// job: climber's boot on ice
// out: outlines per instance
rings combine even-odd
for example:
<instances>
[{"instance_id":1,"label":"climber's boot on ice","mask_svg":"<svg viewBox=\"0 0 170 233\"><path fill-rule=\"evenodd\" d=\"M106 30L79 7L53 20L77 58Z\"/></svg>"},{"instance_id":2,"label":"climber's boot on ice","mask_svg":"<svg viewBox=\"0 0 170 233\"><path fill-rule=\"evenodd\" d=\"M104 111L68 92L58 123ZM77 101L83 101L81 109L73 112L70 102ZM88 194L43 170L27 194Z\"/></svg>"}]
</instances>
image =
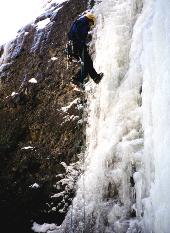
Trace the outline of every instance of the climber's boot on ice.
<instances>
[{"instance_id":1,"label":"climber's boot on ice","mask_svg":"<svg viewBox=\"0 0 170 233\"><path fill-rule=\"evenodd\" d=\"M100 73L96 76L98 77L93 78L94 82L97 84L100 82L104 75L103 73Z\"/></svg>"}]
</instances>

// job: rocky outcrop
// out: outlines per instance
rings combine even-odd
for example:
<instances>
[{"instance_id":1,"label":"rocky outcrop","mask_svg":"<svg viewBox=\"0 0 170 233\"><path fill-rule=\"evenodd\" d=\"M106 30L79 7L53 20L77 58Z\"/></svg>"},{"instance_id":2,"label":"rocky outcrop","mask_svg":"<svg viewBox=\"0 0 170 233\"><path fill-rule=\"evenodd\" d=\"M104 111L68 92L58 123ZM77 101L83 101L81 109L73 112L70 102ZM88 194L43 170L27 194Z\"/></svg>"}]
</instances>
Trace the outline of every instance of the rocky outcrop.
<instances>
[{"instance_id":1,"label":"rocky outcrop","mask_svg":"<svg viewBox=\"0 0 170 233\"><path fill-rule=\"evenodd\" d=\"M77 91L70 84L70 79L79 67L72 65L67 69L66 58L63 51L66 43L68 30L73 20L87 8L87 0L71 0L64 3L62 7L54 4L42 15L35 20L34 24L28 25L20 30L16 39L12 42L0 47L0 58L1 62L0 71L1 82L0 87L0 184L0 198L1 228L8 232L20 232L24 233L31 232L31 228L33 221L40 223L46 222L51 223L61 224L63 220L74 195L75 185L79 172L79 155L84 142L83 127L82 121L84 102L84 93ZM48 19L48 24L43 28L39 28L39 23Z\"/></svg>"}]
</instances>

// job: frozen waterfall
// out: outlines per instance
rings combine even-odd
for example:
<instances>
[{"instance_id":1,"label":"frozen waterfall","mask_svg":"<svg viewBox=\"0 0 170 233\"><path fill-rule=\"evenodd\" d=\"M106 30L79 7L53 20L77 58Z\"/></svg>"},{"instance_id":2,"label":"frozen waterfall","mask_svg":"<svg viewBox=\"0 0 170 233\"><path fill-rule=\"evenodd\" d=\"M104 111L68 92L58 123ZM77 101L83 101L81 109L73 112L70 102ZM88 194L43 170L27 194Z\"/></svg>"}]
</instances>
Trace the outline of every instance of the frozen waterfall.
<instances>
[{"instance_id":1,"label":"frozen waterfall","mask_svg":"<svg viewBox=\"0 0 170 233\"><path fill-rule=\"evenodd\" d=\"M84 166L85 172L79 179L77 192L70 210L63 224L53 232L117 233L153 233L170 233L170 204L169 200L170 194L170 132L169 128L170 112L170 29L170 2L166 0L104 0L97 1L94 10L98 17L96 26L94 30L95 56L95 66L97 70L104 73L104 78L98 86L92 83L87 85L86 90L88 94L88 121L86 133L87 141Z\"/></svg>"},{"instance_id":2,"label":"frozen waterfall","mask_svg":"<svg viewBox=\"0 0 170 233\"><path fill-rule=\"evenodd\" d=\"M170 204L169 200L170 194L170 132L169 128L170 116L170 54L170 13L169 15L170 7L170 2L167 0L162 1L160 0L150 1L146 4L148 13L147 21L145 23L145 27L143 31L143 53L141 59L143 74L143 117L144 139L144 161L145 166L144 168L146 183L146 194L147 198L143 200L144 206L144 220L146 232L165 233L170 232Z\"/></svg>"},{"instance_id":3,"label":"frozen waterfall","mask_svg":"<svg viewBox=\"0 0 170 233\"><path fill-rule=\"evenodd\" d=\"M141 231L142 203L141 203L144 190L142 190L143 162L142 164L143 148L143 131L141 121L142 112L140 91L142 80L142 72L140 62L140 55L142 51L142 47L139 43L141 33L138 31L134 33L133 28L142 7L142 3L135 1L109 1L102 2L96 6L95 11L98 16L98 23L96 27L94 35L96 51L96 55L95 64L97 69L105 74L104 78L98 87L92 87L93 91L89 93L88 126L86 134L87 138L87 147L85 165L85 173L80 180L76 198L73 203L72 219L74 232L101 232L126 232Z\"/></svg>"}]
</instances>

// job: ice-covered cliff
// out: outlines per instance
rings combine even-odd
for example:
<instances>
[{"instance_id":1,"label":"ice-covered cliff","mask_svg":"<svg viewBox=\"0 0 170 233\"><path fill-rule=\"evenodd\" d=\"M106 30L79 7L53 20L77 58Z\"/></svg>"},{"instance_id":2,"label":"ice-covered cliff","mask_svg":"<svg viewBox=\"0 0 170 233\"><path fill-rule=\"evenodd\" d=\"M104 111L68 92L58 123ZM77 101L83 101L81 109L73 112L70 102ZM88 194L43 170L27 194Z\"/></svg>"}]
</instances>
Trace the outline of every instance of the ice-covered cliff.
<instances>
[{"instance_id":1,"label":"ice-covered cliff","mask_svg":"<svg viewBox=\"0 0 170 233\"><path fill-rule=\"evenodd\" d=\"M169 233L170 225L169 221L170 211L169 197L170 193L169 177L170 173L169 155L170 145L169 125L170 115L170 86L169 82L170 62L170 4L168 0L98 0L88 2L95 5L92 10L96 14L97 19L91 44L96 70L104 73L103 79L98 86L91 81L86 84L85 92L87 99L86 108L84 108L86 124L86 146L81 148L82 142L77 143L82 131L77 135L78 127L74 129L70 123L67 126L72 133L71 140L69 140L71 134L63 132L55 137L51 133L47 133L48 137L44 137L40 126L37 131L33 121L31 121L30 134L18 145L23 146L25 142L31 141L33 145L37 143L46 147L50 143L50 153L47 151L52 157L50 161L60 162L61 167L51 166L54 188L52 198L55 202L48 202L50 211L58 211L58 215L46 218L41 217L41 222L37 217L32 219L32 229L36 232L61 233L140 233ZM46 95L45 103L49 102L47 96L51 96L51 91L56 94L55 89L60 82L51 87L51 81L57 72L61 80L67 80L64 94L61 90L64 84L61 85L58 103L51 106L54 114L60 105L63 114L72 113L72 106L77 108L77 97L83 97L71 92L71 101L66 101L70 98L68 85L70 76L64 70L59 50L55 51L56 41L51 37L56 29L48 24L43 31L37 30L33 40L31 53L37 64L35 69L31 72L31 77L35 74L42 80L39 75L43 67L43 77L48 74L48 78L42 84L46 91L46 82L50 89ZM64 11L66 17L62 16L62 20L54 18L57 26L61 31L63 22L75 18L69 11L69 18L66 11L70 8ZM81 6L81 1L72 0L71 5L76 7L71 11L77 17L76 6ZM52 125L46 132L60 126L57 120L52 124L54 118L49 118ZM8 82L11 72L9 76L2 75L2 80L8 88ZM61 125L69 119L62 114ZM69 154L69 158L64 163L61 156ZM43 94L38 88L38 96L41 101ZM63 170L63 175L58 171L54 179L55 169ZM8 72L9 61L2 69ZM59 56L58 69L53 67ZM58 48L63 48L64 42L61 46L57 39ZM45 51L49 51L47 57L44 61ZM46 40L53 48L47 48ZM35 67L29 59L29 67ZM21 48L23 48L24 42L21 37ZM60 149L64 139L66 144ZM16 175L20 168L12 172ZM38 119L44 126L46 122ZM77 181L78 172L82 173ZM68 30L68 26L66 23L64 28ZM30 187L38 187L36 183ZM37 112L31 109L35 116ZM77 120L74 125L81 122ZM86 9L84 4L82 11ZM8 93L12 91L10 86ZM74 145L74 151L70 145ZM36 150L33 156L37 156ZM53 141L49 140L52 135ZM26 74L22 71L20 75ZM18 59L18 55L13 59ZM47 30L49 26L51 31Z\"/></svg>"},{"instance_id":2,"label":"ice-covered cliff","mask_svg":"<svg viewBox=\"0 0 170 233\"><path fill-rule=\"evenodd\" d=\"M88 97L88 123L86 133L86 149L82 164L84 171L78 182L76 196L63 224L52 232L66 232L127 233L137 232L152 233L168 233L170 228L169 218L170 210L169 198L170 194L169 174L170 174L169 158L170 142L169 128L170 96L169 92L170 86L169 82L170 62L169 50L170 36L169 30L170 26L170 18L169 14L170 6L168 1L157 0L153 1L125 0L96 1L94 11L97 16L97 24L94 30L93 40L95 44L95 66L98 71L104 72L104 78L97 87L90 83L86 85L86 89Z\"/></svg>"}]
</instances>

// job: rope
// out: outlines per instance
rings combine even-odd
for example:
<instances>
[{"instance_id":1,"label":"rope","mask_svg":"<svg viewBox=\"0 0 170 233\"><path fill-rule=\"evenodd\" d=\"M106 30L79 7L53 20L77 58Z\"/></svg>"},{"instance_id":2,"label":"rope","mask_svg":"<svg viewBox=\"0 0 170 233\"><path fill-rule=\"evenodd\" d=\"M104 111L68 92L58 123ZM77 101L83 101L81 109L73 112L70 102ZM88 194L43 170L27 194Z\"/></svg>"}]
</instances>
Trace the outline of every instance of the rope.
<instances>
[{"instance_id":1,"label":"rope","mask_svg":"<svg viewBox=\"0 0 170 233\"><path fill-rule=\"evenodd\" d=\"M71 225L72 233L74 233L73 219L73 203L72 201L71 212Z\"/></svg>"},{"instance_id":2,"label":"rope","mask_svg":"<svg viewBox=\"0 0 170 233\"><path fill-rule=\"evenodd\" d=\"M85 233L86 219L86 210L85 206L86 208L85 197L85 175L84 177L85 169L85 151L83 151L83 198L84 204L83 202L84 206L83 212L84 216L83 215L84 219L84 231ZM81 69L81 80L85 81L84 80L84 49L83 47L82 54ZM83 96L83 105L85 108L85 100Z\"/></svg>"},{"instance_id":3,"label":"rope","mask_svg":"<svg viewBox=\"0 0 170 233\"><path fill-rule=\"evenodd\" d=\"M83 216L84 226L82 230L82 233L85 233L86 219L86 210L85 206L86 208L85 199L85 179L84 175L85 169L85 148L84 144L82 148L83 156L83 176L82 174L83 178ZM84 79L84 48L82 51L82 55L80 59L81 61L81 81L85 80ZM73 210L74 208L73 203L72 201L71 214L71 227L72 233L74 233L73 215ZM85 108L85 100L83 96L83 105ZM84 119L84 116L83 117Z\"/></svg>"}]
</instances>

